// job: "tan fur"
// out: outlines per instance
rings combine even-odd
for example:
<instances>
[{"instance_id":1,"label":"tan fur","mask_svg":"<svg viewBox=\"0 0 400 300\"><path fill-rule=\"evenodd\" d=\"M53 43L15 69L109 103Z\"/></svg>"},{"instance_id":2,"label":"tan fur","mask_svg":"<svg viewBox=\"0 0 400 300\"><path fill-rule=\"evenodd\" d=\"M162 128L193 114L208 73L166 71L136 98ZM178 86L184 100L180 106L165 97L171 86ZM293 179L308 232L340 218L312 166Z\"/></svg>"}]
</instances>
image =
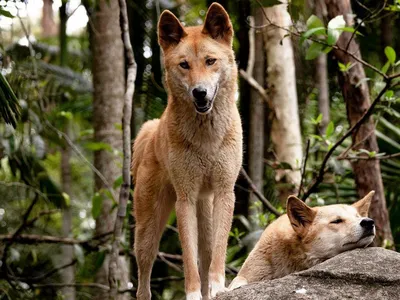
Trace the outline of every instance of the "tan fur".
<instances>
[{"instance_id":1,"label":"tan fur","mask_svg":"<svg viewBox=\"0 0 400 300\"><path fill-rule=\"evenodd\" d=\"M159 23L159 42L163 50L166 73L166 82L169 94L167 107L160 119L146 122L136 138L133 149L132 173L134 178L134 213L136 221L135 250L139 273L137 299L151 299L150 286L150 274L158 249L159 241L167 219L175 205L180 240L182 245L186 295L188 299L206 299L225 289L225 259L228 235L231 225L235 199L233 189L242 161L242 132L240 118L235 102L235 94L237 90L237 70L232 49L232 25L226 12L219 4L213 4L209 9L204 27L183 27L172 13L166 11L161 15ZM199 86L205 87L208 91L207 97L208 105L207 112L198 112L194 105L193 89ZM187 70L181 66L184 60L191 67ZM205 62L211 58L217 60L212 65Z\"/></svg>"},{"instance_id":2,"label":"tan fur","mask_svg":"<svg viewBox=\"0 0 400 300\"><path fill-rule=\"evenodd\" d=\"M287 214L280 217L266 228L257 244L249 255L238 274L229 287L230 290L255 281L268 280L282 277L294 272L300 271L311 267L344 251L367 246L373 241L375 230L369 236L363 237L365 229L360 225L362 220L366 220L370 203L374 192L372 191L366 197L352 205L333 205L309 208L305 203L293 196L289 197L287 204ZM339 219L344 221L336 224L331 222Z\"/></svg>"}]
</instances>

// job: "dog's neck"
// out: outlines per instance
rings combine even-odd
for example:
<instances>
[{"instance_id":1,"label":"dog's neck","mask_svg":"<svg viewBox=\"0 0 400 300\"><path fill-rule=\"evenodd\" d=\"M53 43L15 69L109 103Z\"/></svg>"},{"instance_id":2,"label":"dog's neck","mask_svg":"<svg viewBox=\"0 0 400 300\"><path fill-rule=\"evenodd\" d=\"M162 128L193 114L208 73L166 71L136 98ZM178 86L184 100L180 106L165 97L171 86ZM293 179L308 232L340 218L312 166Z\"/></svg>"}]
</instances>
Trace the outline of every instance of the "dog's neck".
<instances>
[{"instance_id":1,"label":"dog's neck","mask_svg":"<svg viewBox=\"0 0 400 300\"><path fill-rule=\"evenodd\" d=\"M293 232L291 236L285 236L285 238L281 237L280 246L273 250L273 252L280 252L284 251L283 256L288 258L284 260L286 265L282 265L282 258L277 262L271 262L271 278L269 279L279 278L295 272L298 272L307 269L316 265L326 260L312 255L307 251L307 247L304 245L302 240ZM274 267L277 266L278 268Z\"/></svg>"},{"instance_id":2,"label":"dog's neck","mask_svg":"<svg viewBox=\"0 0 400 300\"><path fill-rule=\"evenodd\" d=\"M171 121L169 123L169 133L182 140L183 143L187 142L193 145L200 147L205 143L218 145L222 142L229 128L232 124L232 115L237 108L234 100L235 94L234 95L235 87L220 89L214 100L213 107L211 111L207 114L200 114L196 111L193 103L187 99L170 96L168 103L167 110Z\"/></svg>"}]
</instances>

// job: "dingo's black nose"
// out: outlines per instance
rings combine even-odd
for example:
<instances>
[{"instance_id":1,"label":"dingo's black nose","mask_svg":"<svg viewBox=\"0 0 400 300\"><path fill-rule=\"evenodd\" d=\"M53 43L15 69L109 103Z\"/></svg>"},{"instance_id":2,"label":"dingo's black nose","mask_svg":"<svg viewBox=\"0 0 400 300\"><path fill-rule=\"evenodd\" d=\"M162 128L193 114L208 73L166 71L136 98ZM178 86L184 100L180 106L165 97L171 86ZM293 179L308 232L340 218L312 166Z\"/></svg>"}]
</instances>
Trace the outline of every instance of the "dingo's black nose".
<instances>
[{"instance_id":1,"label":"dingo's black nose","mask_svg":"<svg viewBox=\"0 0 400 300\"><path fill-rule=\"evenodd\" d=\"M365 218L361 220L360 225L364 228L368 230L371 230L374 226L374 220L369 218Z\"/></svg>"},{"instance_id":2,"label":"dingo's black nose","mask_svg":"<svg viewBox=\"0 0 400 300\"><path fill-rule=\"evenodd\" d=\"M193 89L192 93L195 99L198 100L204 100L204 98L205 98L207 94L207 90L203 88L196 88L194 89Z\"/></svg>"}]
</instances>

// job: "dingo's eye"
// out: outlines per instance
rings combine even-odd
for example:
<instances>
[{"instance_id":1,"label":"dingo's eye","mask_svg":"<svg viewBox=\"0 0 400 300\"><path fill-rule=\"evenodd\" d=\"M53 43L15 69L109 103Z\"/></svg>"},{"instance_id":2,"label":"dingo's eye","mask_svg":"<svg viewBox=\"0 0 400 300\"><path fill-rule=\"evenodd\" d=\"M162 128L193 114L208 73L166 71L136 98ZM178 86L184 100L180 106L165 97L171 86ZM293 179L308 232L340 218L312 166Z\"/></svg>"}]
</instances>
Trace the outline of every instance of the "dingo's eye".
<instances>
[{"instance_id":1,"label":"dingo's eye","mask_svg":"<svg viewBox=\"0 0 400 300\"><path fill-rule=\"evenodd\" d=\"M343 222L344 221L340 218L339 218L335 220L329 223L333 224L338 224Z\"/></svg>"},{"instance_id":2,"label":"dingo's eye","mask_svg":"<svg viewBox=\"0 0 400 300\"><path fill-rule=\"evenodd\" d=\"M182 68L185 69L189 69L190 68L188 62L186 61L182 62L178 65Z\"/></svg>"},{"instance_id":3,"label":"dingo's eye","mask_svg":"<svg viewBox=\"0 0 400 300\"><path fill-rule=\"evenodd\" d=\"M216 59L215 59L210 58L206 60L206 64L209 66L213 65L216 61Z\"/></svg>"}]
</instances>

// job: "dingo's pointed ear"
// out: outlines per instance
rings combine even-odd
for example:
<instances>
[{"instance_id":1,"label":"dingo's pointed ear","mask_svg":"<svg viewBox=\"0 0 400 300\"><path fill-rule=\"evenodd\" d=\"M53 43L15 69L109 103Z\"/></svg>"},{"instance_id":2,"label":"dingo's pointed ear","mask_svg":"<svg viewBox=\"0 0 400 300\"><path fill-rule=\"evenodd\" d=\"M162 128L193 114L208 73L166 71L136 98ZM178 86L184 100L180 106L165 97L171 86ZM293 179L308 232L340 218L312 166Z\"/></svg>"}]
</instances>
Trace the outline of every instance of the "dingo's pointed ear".
<instances>
[{"instance_id":1,"label":"dingo's pointed ear","mask_svg":"<svg viewBox=\"0 0 400 300\"><path fill-rule=\"evenodd\" d=\"M160 45L164 50L168 48L173 45L177 45L183 37L187 35L183 27L180 22L174 14L168 10L165 10L161 15L159 20L158 27L158 40Z\"/></svg>"},{"instance_id":2,"label":"dingo's pointed ear","mask_svg":"<svg viewBox=\"0 0 400 300\"><path fill-rule=\"evenodd\" d=\"M202 32L204 34L209 34L212 38L216 40L221 41L230 45L232 44L233 30L231 22L228 14L225 10L221 5L217 3L213 3L209 8L206 17L205 23Z\"/></svg>"},{"instance_id":3,"label":"dingo's pointed ear","mask_svg":"<svg viewBox=\"0 0 400 300\"><path fill-rule=\"evenodd\" d=\"M287 203L287 214L289 218L291 224L295 232L300 236L304 236L308 228L314 220L316 213L313 209L308 206L301 200L294 196L289 196Z\"/></svg>"},{"instance_id":4,"label":"dingo's pointed ear","mask_svg":"<svg viewBox=\"0 0 400 300\"><path fill-rule=\"evenodd\" d=\"M371 191L363 198L352 205L352 206L356 208L359 214L363 217L367 217L368 215L369 208L373 197L375 193L375 191Z\"/></svg>"}]
</instances>

